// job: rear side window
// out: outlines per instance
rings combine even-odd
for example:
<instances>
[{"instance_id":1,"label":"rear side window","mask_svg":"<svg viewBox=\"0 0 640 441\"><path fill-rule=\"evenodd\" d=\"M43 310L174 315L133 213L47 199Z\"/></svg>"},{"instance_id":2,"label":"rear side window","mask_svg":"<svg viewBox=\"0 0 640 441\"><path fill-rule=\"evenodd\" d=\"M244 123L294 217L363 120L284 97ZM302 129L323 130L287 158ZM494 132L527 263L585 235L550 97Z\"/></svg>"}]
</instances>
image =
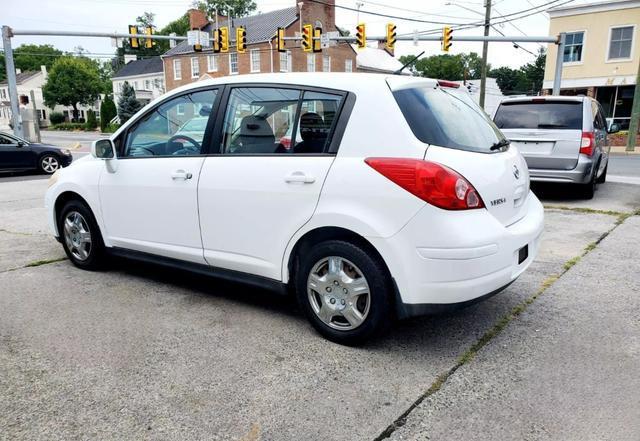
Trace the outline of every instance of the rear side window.
<instances>
[{"instance_id":1,"label":"rear side window","mask_svg":"<svg viewBox=\"0 0 640 441\"><path fill-rule=\"evenodd\" d=\"M486 153L498 152L499 150L492 151L491 146L505 138L484 111L474 103L466 92L446 90L442 88L424 87L399 90L393 93L396 100L406 120L415 136L424 143L456 149Z\"/></svg>"},{"instance_id":2,"label":"rear side window","mask_svg":"<svg viewBox=\"0 0 640 441\"><path fill-rule=\"evenodd\" d=\"M499 106L494 119L497 126L501 129L557 129L582 130L582 102L578 101L550 101L546 100L543 102L536 103L528 102L521 102L503 103Z\"/></svg>"}]
</instances>

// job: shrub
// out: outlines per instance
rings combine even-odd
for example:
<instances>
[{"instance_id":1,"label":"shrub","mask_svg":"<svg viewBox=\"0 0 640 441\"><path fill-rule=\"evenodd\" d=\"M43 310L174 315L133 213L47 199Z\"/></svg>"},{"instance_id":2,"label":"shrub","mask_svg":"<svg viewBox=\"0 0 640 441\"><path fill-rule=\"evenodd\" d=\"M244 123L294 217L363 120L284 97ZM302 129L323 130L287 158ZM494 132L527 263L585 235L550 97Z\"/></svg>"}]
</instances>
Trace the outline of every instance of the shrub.
<instances>
[{"instance_id":1,"label":"shrub","mask_svg":"<svg viewBox=\"0 0 640 441\"><path fill-rule=\"evenodd\" d=\"M85 126L83 123L59 123L61 124L56 124L51 127L52 130L75 131L76 130L84 130Z\"/></svg>"},{"instance_id":2,"label":"shrub","mask_svg":"<svg viewBox=\"0 0 640 441\"><path fill-rule=\"evenodd\" d=\"M119 99L117 109L118 116L121 123L124 123L143 107L141 104L136 98L135 91L132 86L131 87L127 81L124 81L122 89L122 93Z\"/></svg>"},{"instance_id":3,"label":"shrub","mask_svg":"<svg viewBox=\"0 0 640 441\"><path fill-rule=\"evenodd\" d=\"M95 111L91 110L90 108L87 112L87 120L85 124L85 129L88 130L95 130L97 127L98 123L96 117Z\"/></svg>"},{"instance_id":4,"label":"shrub","mask_svg":"<svg viewBox=\"0 0 640 441\"><path fill-rule=\"evenodd\" d=\"M110 122L117 114L116 106L114 102L110 97L106 97L104 101L102 101L100 108L100 125L101 131L105 131Z\"/></svg>"},{"instance_id":5,"label":"shrub","mask_svg":"<svg viewBox=\"0 0 640 441\"><path fill-rule=\"evenodd\" d=\"M102 130L102 133L113 133L121 126L118 124L109 124Z\"/></svg>"},{"instance_id":6,"label":"shrub","mask_svg":"<svg viewBox=\"0 0 640 441\"><path fill-rule=\"evenodd\" d=\"M59 112L51 112L49 116L50 123L54 125L63 123L65 121L65 117L63 113Z\"/></svg>"}]
</instances>

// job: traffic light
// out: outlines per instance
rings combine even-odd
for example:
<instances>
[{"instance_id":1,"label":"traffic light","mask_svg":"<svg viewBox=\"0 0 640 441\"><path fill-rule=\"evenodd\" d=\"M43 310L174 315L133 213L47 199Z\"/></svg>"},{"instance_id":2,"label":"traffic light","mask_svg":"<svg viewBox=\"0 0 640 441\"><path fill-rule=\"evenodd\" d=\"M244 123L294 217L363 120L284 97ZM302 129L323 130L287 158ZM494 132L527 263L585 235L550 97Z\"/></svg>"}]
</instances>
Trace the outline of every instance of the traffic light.
<instances>
[{"instance_id":1,"label":"traffic light","mask_svg":"<svg viewBox=\"0 0 640 441\"><path fill-rule=\"evenodd\" d=\"M322 34L322 30L319 26L314 29L314 35L313 33L314 38L312 44L313 42L313 52L322 52L321 41L320 39Z\"/></svg>"},{"instance_id":2,"label":"traffic light","mask_svg":"<svg viewBox=\"0 0 640 441\"><path fill-rule=\"evenodd\" d=\"M395 45L396 41L396 26L392 23L388 23L386 27L386 47L390 50L394 50Z\"/></svg>"},{"instance_id":3,"label":"traffic light","mask_svg":"<svg viewBox=\"0 0 640 441\"><path fill-rule=\"evenodd\" d=\"M247 43L246 38L246 29L243 27L237 27L236 30L236 48L238 53L245 53L246 51L246 47Z\"/></svg>"},{"instance_id":4,"label":"traffic light","mask_svg":"<svg viewBox=\"0 0 640 441\"><path fill-rule=\"evenodd\" d=\"M453 30L449 27L447 26L443 28L442 37L442 51L447 52L448 52L450 48L452 45L452 34Z\"/></svg>"},{"instance_id":5,"label":"traffic light","mask_svg":"<svg viewBox=\"0 0 640 441\"><path fill-rule=\"evenodd\" d=\"M130 44L131 48L139 48L139 39L136 37L130 37ZM138 33L138 27L135 25L129 25L129 34L137 35Z\"/></svg>"},{"instance_id":6,"label":"traffic light","mask_svg":"<svg viewBox=\"0 0 640 441\"><path fill-rule=\"evenodd\" d=\"M311 52L313 49L312 39L313 31L313 26L310 24L303 26L302 39L302 47L304 52Z\"/></svg>"},{"instance_id":7,"label":"traffic light","mask_svg":"<svg viewBox=\"0 0 640 441\"><path fill-rule=\"evenodd\" d=\"M218 53L220 52L221 44L220 33L219 29L214 29L213 34L213 51L214 53Z\"/></svg>"},{"instance_id":8,"label":"traffic light","mask_svg":"<svg viewBox=\"0 0 640 441\"><path fill-rule=\"evenodd\" d=\"M366 27L364 23L361 23L357 25L356 30L356 42L358 49L362 49L366 47Z\"/></svg>"},{"instance_id":9,"label":"traffic light","mask_svg":"<svg viewBox=\"0 0 640 441\"><path fill-rule=\"evenodd\" d=\"M229 28L227 27L223 27L219 28L219 36L220 52L228 52L229 50Z\"/></svg>"},{"instance_id":10,"label":"traffic light","mask_svg":"<svg viewBox=\"0 0 640 441\"><path fill-rule=\"evenodd\" d=\"M155 44L154 40L150 38L145 38L145 48L152 48ZM145 34L149 36L153 35L153 29L151 26L147 26L145 29Z\"/></svg>"},{"instance_id":11,"label":"traffic light","mask_svg":"<svg viewBox=\"0 0 640 441\"><path fill-rule=\"evenodd\" d=\"M285 28L278 28L277 35L277 48L278 52L286 52L285 45L285 39L284 41L285 35Z\"/></svg>"}]
</instances>

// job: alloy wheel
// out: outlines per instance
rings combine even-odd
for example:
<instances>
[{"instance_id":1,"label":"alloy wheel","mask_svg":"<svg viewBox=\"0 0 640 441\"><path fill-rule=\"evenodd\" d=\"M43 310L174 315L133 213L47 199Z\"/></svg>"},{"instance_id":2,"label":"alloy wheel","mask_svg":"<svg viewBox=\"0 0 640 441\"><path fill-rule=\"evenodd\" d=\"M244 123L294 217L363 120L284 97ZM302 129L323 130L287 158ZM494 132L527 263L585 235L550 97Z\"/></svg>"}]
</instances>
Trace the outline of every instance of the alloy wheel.
<instances>
[{"instance_id":1,"label":"alloy wheel","mask_svg":"<svg viewBox=\"0 0 640 441\"><path fill-rule=\"evenodd\" d=\"M361 325L366 319L370 310L371 298L369 285L361 270L349 260L338 256L330 256L322 259L313 266L307 279L307 294L308 300L316 316L325 324L334 329L345 331L354 329Z\"/></svg>"},{"instance_id":2,"label":"alloy wheel","mask_svg":"<svg viewBox=\"0 0 640 441\"><path fill-rule=\"evenodd\" d=\"M64 239L68 249L75 259L81 261L85 261L89 256L91 251L92 239L88 224L86 220L81 214L76 211L71 211L66 215L64 222Z\"/></svg>"},{"instance_id":3,"label":"alloy wheel","mask_svg":"<svg viewBox=\"0 0 640 441\"><path fill-rule=\"evenodd\" d=\"M55 172L59 167L60 165L58 159L52 156L45 156L41 161L42 168L45 172L50 174Z\"/></svg>"}]
</instances>

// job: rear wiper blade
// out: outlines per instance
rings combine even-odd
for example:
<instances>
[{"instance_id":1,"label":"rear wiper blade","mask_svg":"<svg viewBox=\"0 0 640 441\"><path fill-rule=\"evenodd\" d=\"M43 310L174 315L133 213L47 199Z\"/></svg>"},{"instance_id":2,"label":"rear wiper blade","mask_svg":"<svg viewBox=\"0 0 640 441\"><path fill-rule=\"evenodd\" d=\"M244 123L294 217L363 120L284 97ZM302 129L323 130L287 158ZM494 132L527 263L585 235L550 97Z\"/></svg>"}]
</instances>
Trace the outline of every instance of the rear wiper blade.
<instances>
[{"instance_id":1,"label":"rear wiper blade","mask_svg":"<svg viewBox=\"0 0 640 441\"><path fill-rule=\"evenodd\" d=\"M510 145L511 141L505 138L503 138L503 139L491 145L490 149L492 151L498 150L504 147L506 147Z\"/></svg>"}]
</instances>

